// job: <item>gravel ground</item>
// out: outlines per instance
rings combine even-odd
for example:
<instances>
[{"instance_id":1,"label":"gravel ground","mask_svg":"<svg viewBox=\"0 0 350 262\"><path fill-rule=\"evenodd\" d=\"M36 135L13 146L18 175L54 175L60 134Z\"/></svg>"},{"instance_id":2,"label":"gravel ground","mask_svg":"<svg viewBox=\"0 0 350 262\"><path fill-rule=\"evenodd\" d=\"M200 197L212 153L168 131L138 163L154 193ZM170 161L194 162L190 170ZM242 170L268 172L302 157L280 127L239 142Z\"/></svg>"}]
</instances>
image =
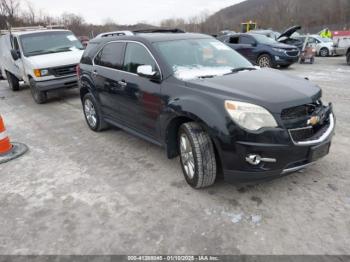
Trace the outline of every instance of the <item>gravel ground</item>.
<instances>
[{"instance_id":1,"label":"gravel ground","mask_svg":"<svg viewBox=\"0 0 350 262\"><path fill-rule=\"evenodd\" d=\"M31 149L25 156L0 166L0 254L212 254L350 254L350 159L349 155L350 137L350 67L346 66L344 57L322 59L318 58L315 65L295 65L283 72L308 78L322 86L325 101L333 101L337 118L337 129L330 155L306 171L268 182L252 185L230 184L220 181L211 188L199 191L194 190L185 184L178 159L168 161L163 150L122 131L112 130L97 134L90 131L85 124L77 90L72 90L53 95L49 104L35 105L27 88L15 93L9 90L7 82L0 81L0 111L3 116L12 140L26 143Z\"/></svg>"}]
</instances>

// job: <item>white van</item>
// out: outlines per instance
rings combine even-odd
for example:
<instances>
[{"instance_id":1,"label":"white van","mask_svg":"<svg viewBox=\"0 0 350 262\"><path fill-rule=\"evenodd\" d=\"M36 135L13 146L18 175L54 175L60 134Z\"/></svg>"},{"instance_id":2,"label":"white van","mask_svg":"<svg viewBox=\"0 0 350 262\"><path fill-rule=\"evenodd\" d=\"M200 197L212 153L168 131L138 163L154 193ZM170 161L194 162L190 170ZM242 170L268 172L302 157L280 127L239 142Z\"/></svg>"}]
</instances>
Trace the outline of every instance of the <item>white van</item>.
<instances>
[{"instance_id":1,"label":"white van","mask_svg":"<svg viewBox=\"0 0 350 262\"><path fill-rule=\"evenodd\" d=\"M10 88L14 91L19 90L19 82L23 81L30 86L31 92L35 102L40 104L46 102L47 98L47 92L56 89L77 87L77 76L76 67L79 63L84 49L81 43L71 31L67 30L51 30L43 28L39 30L12 30L11 33L2 31L0 37L0 63L1 75L8 80Z\"/></svg>"}]
</instances>

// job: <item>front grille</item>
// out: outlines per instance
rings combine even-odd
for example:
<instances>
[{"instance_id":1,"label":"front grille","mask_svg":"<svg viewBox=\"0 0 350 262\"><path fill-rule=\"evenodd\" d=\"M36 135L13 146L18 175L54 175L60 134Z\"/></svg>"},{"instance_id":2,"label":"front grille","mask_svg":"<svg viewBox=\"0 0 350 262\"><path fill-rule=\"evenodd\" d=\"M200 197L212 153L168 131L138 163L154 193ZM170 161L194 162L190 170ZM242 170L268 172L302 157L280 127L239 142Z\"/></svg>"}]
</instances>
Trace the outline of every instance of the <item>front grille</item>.
<instances>
[{"instance_id":1,"label":"front grille","mask_svg":"<svg viewBox=\"0 0 350 262\"><path fill-rule=\"evenodd\" d=\"M293 141L296 142L304 142L316 140L321 137L328 130L330 126L330 115L332 111L332 106L325 107L319 100L317 102L286 109L282 111L281 115L281 119L284 125L288 130Z\"/></svg>"},{"instance_id":2,"label":"front grille","mask_svg":"<svg viewBox=\"0 0 350 262\"><path fill-rule=\"evenodd\" d=\"M311 141L319 139L322 135L326 133L330 125L329 118L323 125L319 125L314 127L307 127L298 129L290 130L289 131L292 138L294 142L304 142Z\"/></svg>"},{"instance_id":3,"label":"front grille","mask_svg":"<svg viewBox=\"0 0 350 262\"><path fill-rule=\"evenodd\" d=\"M299 51L295 50L293 51L288 51L286 52L288 56L294 56L294 57L299 55Z\"/></svg>"},{"instance_id":4,"label":"front grille","mask_svg":"<svg viewBox=\"0 0 350 262\"><path fill-rule=\"evenodd\" d=\"M51 70L54 76L55 75L56 77L72 75L76 75L76 65L70 65L68 66L52 68Z\"/></svg>"},{"instance_id":5,"label":"front grille","mask_svg":"<svg viewBox=\"0 0 350 262\"><path fill-rule=\"evenodd\" d=\"M317 102L316 103L308 104L295 107L282 110L281 117L283 121L293 120L294 119L307 117L312 115L318 108L322 107L322 104Z\"/></svg>"}]
</instances>

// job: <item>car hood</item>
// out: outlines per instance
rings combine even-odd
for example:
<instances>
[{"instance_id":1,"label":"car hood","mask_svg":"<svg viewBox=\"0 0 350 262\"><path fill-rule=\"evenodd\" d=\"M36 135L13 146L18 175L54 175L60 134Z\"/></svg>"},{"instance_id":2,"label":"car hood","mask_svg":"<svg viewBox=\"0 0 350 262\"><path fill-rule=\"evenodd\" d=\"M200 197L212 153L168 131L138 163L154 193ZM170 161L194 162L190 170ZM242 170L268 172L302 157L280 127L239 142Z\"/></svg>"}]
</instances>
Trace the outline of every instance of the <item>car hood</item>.
<instances>
[{"instance_id":1,"label":"car hood","mask_svg":"<svg viewBox=\"0 0 350 262\"><path fill-rule=\"evenodd\" d=\"M35 69L40 69L56 67L67 65L70 65L77 64L80 62L82 55L84 51L82 50L73 50L75 51L63 52L55 53L26 57L26 60L30 63L34 70Z\"/></svg>"},{"instance_id":2,"label":"car hood","mask_svg":"<svg viewBox=\"0 0 350 262\"><path fill-rule=\"evenodd\" d=\"M257 69L259 70L247 71L243 71L238 73L207 79L199 79L187 81L186 84L192 88L198 88L203 92L207 92L221 97L225 100L235 100L252 103L262 106L273 113L280 114L283 109L289 108L314 102L321 97L321 89L316 85L305 79L291 76L272 69Z\"/></svg>"},{"instance_id":3,"label":"car hood","mask_svg":"<svg viewBox=\"0 0 350 262\"><path fill-rule=\"evenodd\" d=\"M294 26L290 28L289 28L282 33L281 34L278 38L279 39L281 39L285 37L288 38L290 38L296 31L301 30L302 27L300 26Z\"/></svg>"}]
</instances>

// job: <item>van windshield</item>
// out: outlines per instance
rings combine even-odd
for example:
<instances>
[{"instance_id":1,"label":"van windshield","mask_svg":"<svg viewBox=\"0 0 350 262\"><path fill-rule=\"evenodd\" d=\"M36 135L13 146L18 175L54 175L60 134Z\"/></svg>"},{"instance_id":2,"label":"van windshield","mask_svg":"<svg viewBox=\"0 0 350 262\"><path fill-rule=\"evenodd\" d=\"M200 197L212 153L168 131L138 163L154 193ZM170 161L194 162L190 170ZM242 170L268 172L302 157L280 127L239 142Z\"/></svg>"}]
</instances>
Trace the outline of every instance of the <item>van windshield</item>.
<instances>
[{"instance_id":1,"label":"van windshield","mask_svg":"<svg viewBox=\"0 0 350 262\"><path fill-rule=\"evenodd\" d=\"M80 41L69 31L52 31L50 32L44 32L29 34L21 35L20 40L23 51L24 56L28 57L52 53L65 52L77 50L82 50L84 49Z\"/></svg>"},{"instance_id":2,"label":"van windshield","mask_svg":"<svg viewBox=\"0 0 350 262\"><path fill-rule=\"evenodd\" d=\"M249 61L226 45L219 41L213 38L203 39L192 39L157 42L153 44L159 51L163 58L172 69L175 77L184 80L188 80L198 78L203 78L219 76L232 73L238 69L243 69L251 70L255 69Z\"/></svg>"}]
</instances>

